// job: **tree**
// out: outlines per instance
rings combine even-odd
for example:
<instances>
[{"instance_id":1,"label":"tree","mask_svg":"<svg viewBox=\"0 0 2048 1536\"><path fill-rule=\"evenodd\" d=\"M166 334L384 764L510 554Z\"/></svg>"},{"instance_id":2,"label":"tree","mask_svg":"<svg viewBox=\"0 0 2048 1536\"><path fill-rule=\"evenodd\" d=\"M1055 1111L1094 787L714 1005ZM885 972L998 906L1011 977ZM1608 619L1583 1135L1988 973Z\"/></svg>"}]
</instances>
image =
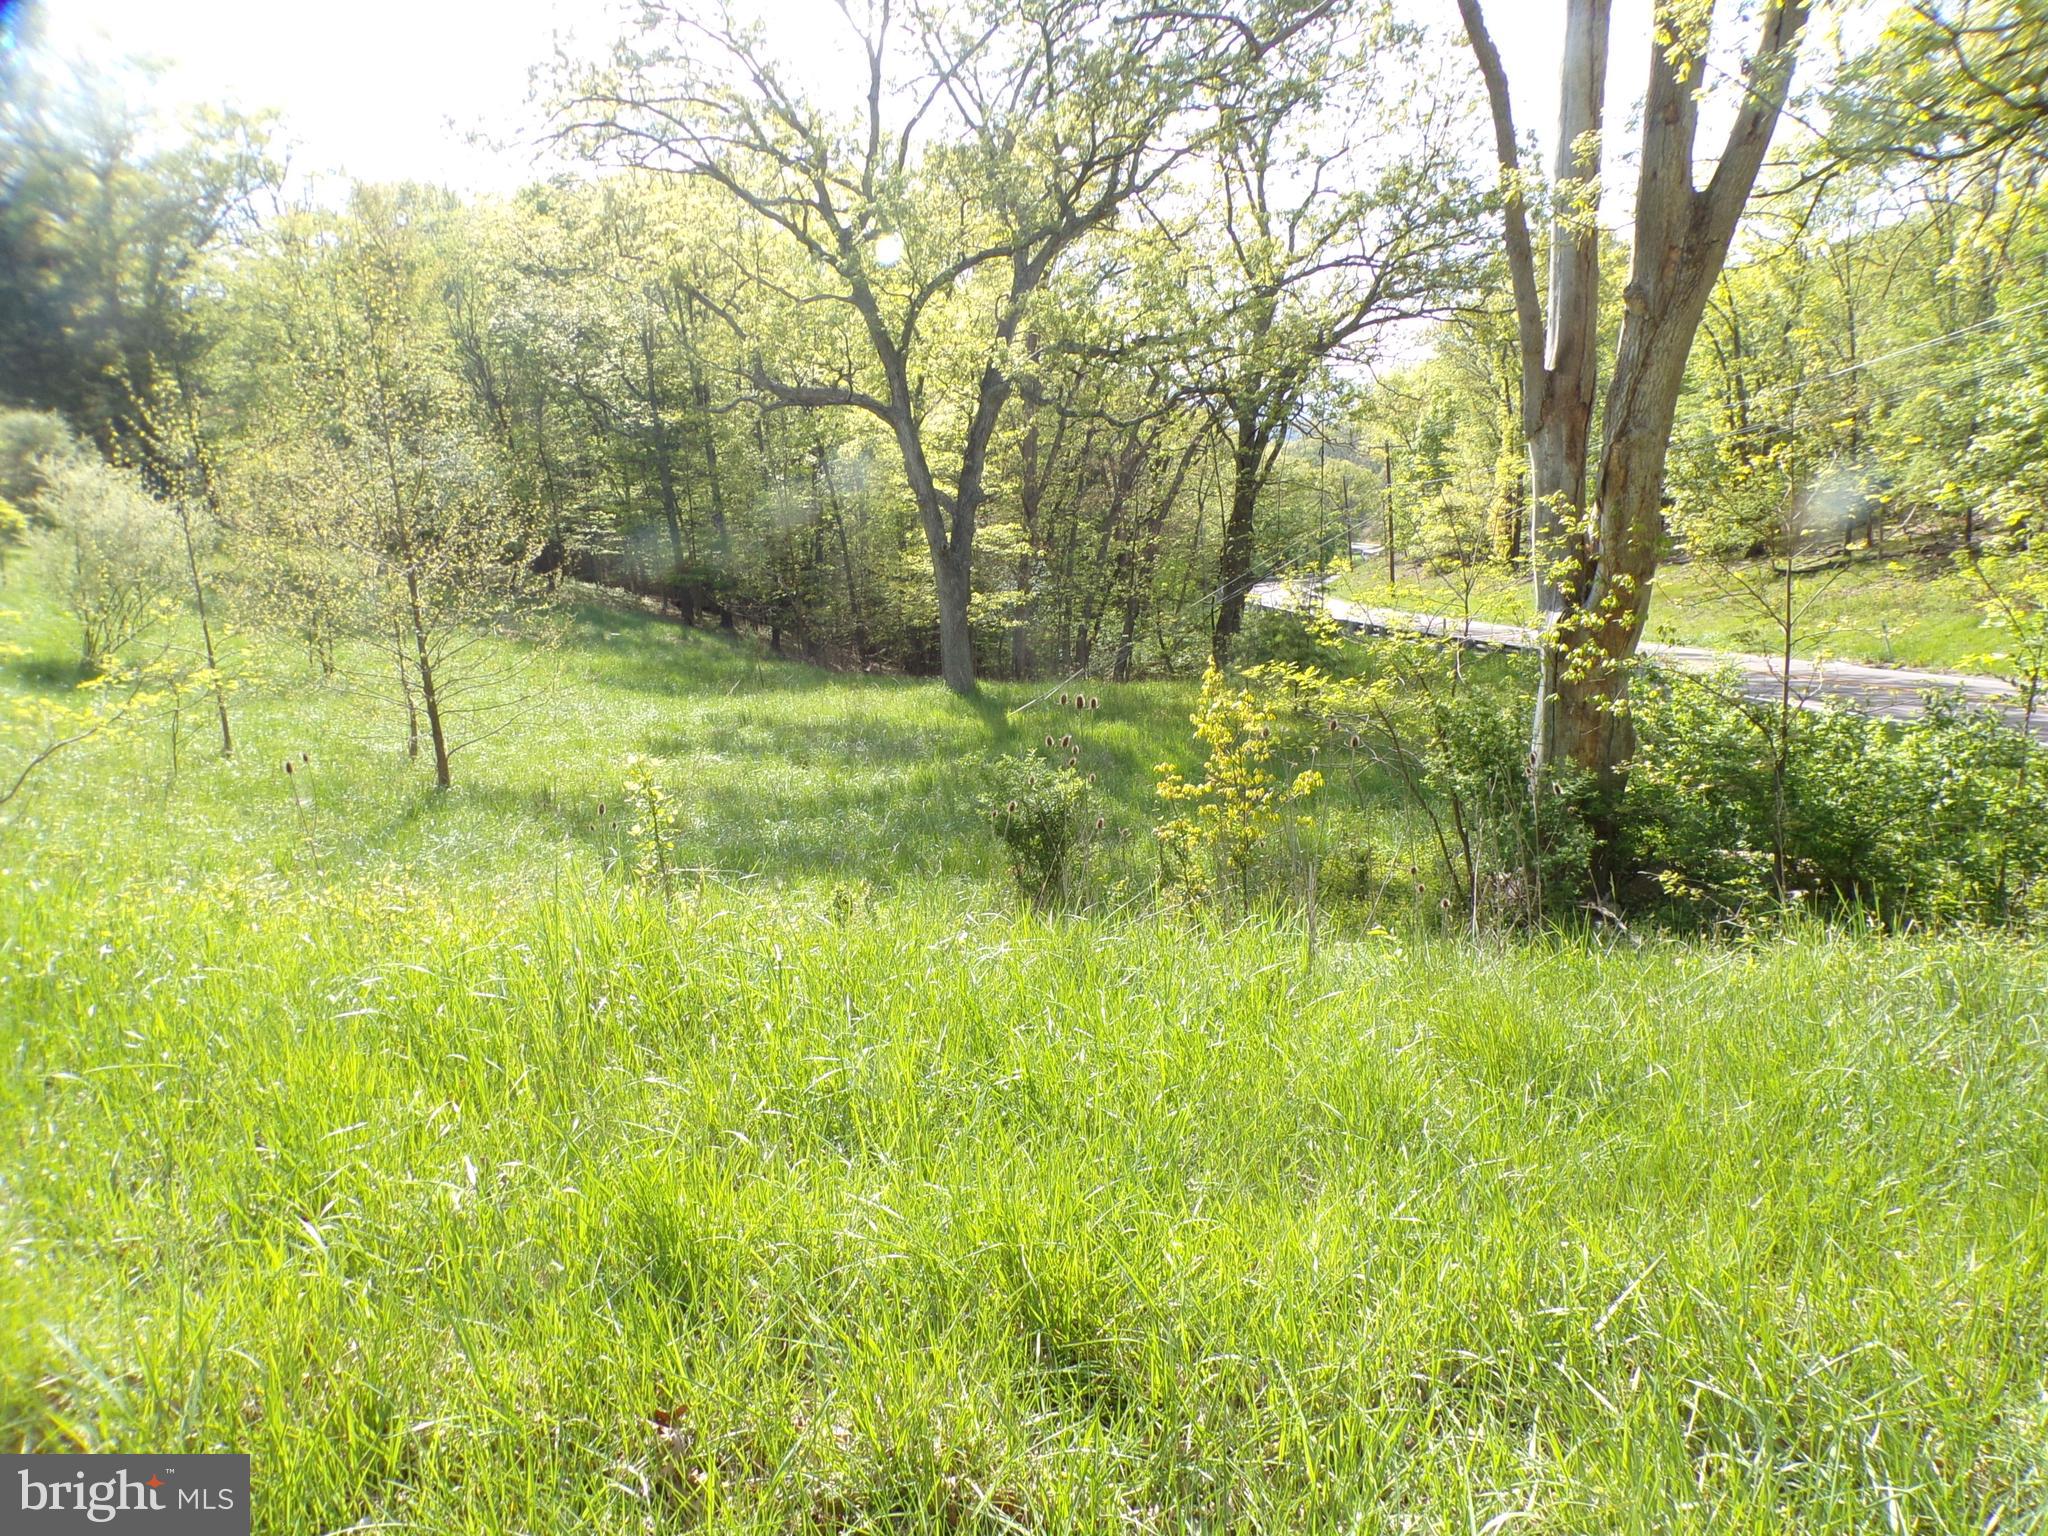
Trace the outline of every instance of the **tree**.
<instances>
[{"instance_id":1,"label":"tree","mask_svg":"<svg viewBox=\"0 0 2048 1536\"><path fill-rule=\"evenodd\" d=\"M1195 299L1192 390L1208 402L1230 452L1231 494L1220 550L1212 655L1221 664L1241 627L1246 594L1253 584L1258 500L1310 392L1336 362L1361 363L1384 331L1397 323L1447 315L1459 305L1471 280L1477 199L1466 178L1461 116L1427 68L1425 39L1376 5L1342 38L1311 47L1300 44L1239 98L1221 104L1211 152L1213 188L1187 242L1186 282Z\"/></svg>"},{"instance_id":2,"label":"tree","mask_svg":"<svg viewBox=\"0 0 2048 1536\"><path fill-rule=\"evenodd\" d=\"M885 425L894 441L931 560L943 679L959 693L975 688L969 612L973 550L999 418L1017 386L1019 329L1050 276L1079 244L1162 183L1185 149L1167 135L1201 82L1218 83L1233 64L1258 58L1305 21L1283 4L1261 30L1227 7L1213 15L1120 12L1098 0L995 1L900 16L885 2L847 11L865 89L849 117L803 95L767 48L764 31L656 1L610 65L569 79L557 129L593 156L708 181L738 201L764 237L751 254L755 306L723 318L748 343L750 383L775 405L861 409Z\"/></svg>"},{"instance_id":3,"label":"tree","mask_svg":"<svg viewBox=\"0 0 2048 1536\"><path fill-rule=\"evenodd\" d=\"M0 104L0 398L59 411L106 452L155 468L135 404L156 406L165 379L193 369L208 343L191 290L202 280L207 255L252 222L257 198L280 174L268 151L268 120L209 109L172 124L133 104L148 92L30 49L20 55Z\"/></svg>"},{"instance_id":4,"label":"tree","mask_svg":"<svg viewBox=\"0 0 2048 1536\"><path fill-rule=\"evenodd\" d=\"M177 537L170 512L147 494L138 476L83 458L52 466L38 504L55 526L45 544L53 581L81 630L81 666L91 673L104 669L122 648L164 620L170 612L180 573Z\"/></svg>"},{"instance_id":5,"label":"tree","mask_svg":"<svg viewBox=\"0 0 2048 1536\"><path fill-rule=\"evenodd\" d=\"M274 358L263 387L263 440L240 472L245 526L269 552L268 579L303 595L302 551L317 551L329 624L346 629L374 669L341 659L357 686L404 708L410 752L418 751L418 719L424 718L438 787L450 787L452 756L485 730L504 725L508 708L520 701L501 649L487 644L489 623L534 598L537 541L530 509L510 496L495 453L466 411L452 343L435 305L442 274L434 241L445 201L414 189L358 188L345 218L303 214L276 230L247 347L252 356Z\"/></svg>"},{"instance_id":6,"label":"tree","mask_svg":"<svg viewBox=\"0 0 2048 1536\"><path fill-rule=\"evenodd\" d=\"M1953 165L1997 175L2013 158L2038 160L2048 139L2048 11L2033 0L1911 0L1895 12L1874 44L1848 62L1828 94L1830 168L1846 164L1905 165L1917 171Z\"/></svg>"},{"instance_id":7,"label":"tree","mask_svg":"<svg viewBox=\"0 0 2048 1536\"><path fill-rule=\"evenodd\" d=\"M1599 168L1610 0L1569 0L1565 33L1547 308L1539 299L1526 207L1530 182L1522 167L1504 68L1476 0L1458 1L1492 112L1521 358L1523 413L1535 507L1532 556L1539 608L1548 616L1532 742L1535 782L1559 759L1595 774L1610 793L1618 789L1634 744L1626 703L1629 662L1641 637L1662 542L1664 473L1672 423L1691 345L1759 171L1787 94L1808 6L1799 0L1768 0L1725 144L1705 187L1695 186L1694 146L1714 12L1710 0L1660 8L1653 31L1624 316L1604 405L1597 465L1588 455L1598 386Z\"/></svg>"}]
</instances>

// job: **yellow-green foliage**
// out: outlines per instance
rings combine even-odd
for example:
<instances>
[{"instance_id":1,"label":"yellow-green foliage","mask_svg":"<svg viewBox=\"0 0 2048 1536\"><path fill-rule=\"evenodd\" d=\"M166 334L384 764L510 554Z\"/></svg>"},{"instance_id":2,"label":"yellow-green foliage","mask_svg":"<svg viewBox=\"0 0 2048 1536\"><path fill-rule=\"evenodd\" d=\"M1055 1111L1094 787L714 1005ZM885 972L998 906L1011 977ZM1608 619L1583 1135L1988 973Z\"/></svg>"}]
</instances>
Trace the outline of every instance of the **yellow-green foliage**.
<instances>
[{"instance_id":1,"label":"yellow-green foliage","mask_svg":"<svg viewBox=\"0 0 2048 1536\"><path fill-rule=\"evenodd\" d=\"M626 833L631 842L630 867L638 881L669 895L673 890L676 867L677 813L672 799L659 779L656 762L637 752L625 758L626 814L631 817Z\"/></svg>"},{"instance_id":2,"label":"yellow-green foliage","mask_svg":"<svg viewBox=\"0 0 2048 1536\"><path fill-rule=\"evenodd\" d=\"M1319 770L1303 769L1285 784L1273 770L1273 728L1280 715L1276 703L1258 687L1232 686L1213 662L1205 673L1197 708L1190 718L1198 741L1208 750L1202 778L1191 782L1171 763L1158 764L1158 797L1185 810L1156 829L1168 880L1193 896L1207 895L1216 879L1228 879L1244 890L1263 844L1286 820L1287 809L1305 800L1324 784Z\"/></svg>"}]
</instances>

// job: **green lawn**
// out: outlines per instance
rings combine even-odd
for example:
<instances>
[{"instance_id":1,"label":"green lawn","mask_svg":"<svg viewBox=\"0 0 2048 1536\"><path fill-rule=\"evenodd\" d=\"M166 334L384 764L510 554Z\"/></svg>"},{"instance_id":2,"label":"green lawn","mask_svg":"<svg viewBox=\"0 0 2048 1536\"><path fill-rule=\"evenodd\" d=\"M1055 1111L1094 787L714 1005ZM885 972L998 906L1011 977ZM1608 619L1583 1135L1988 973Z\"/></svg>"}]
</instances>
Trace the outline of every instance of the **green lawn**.
<instances>
[{"instance_id":1,"label":"green lawn","mask_svg":"<svg viewBox=\"0 0 2048 1536\"><path fill-rule=\"evenodd\" d=\"M1794 574L1795 652L1800 655L1942 670L1983 669L1977 657L1997 648L1997 636L1982 629L1976 609L1942 580L1953 569L1946 561L1917 558L1894 561L1857 553L1846 565ZM1722 568L1703 562L1666 562L1656 577L1647 634L1650 639L1739 651L1777 652L1783 631L1772 614L1782 609L1767 561ZM1335 583L1334 592L1361 602L1427 612L1462 613L1465 599L1460 578L1433 575L1415 566L1399 566L1395 586L1389 590L1384 566L1362 560ZM1473 618L1531 624L1535 612L1527 577L1491 570L1480 577L1470 597ZM1774 606L1767 610L1753 593L1761 587Z\"/></svg>"},{"instance_id":2,"label":"green lawn","mask_svg":"<svg viewBox=\"0 0 2048 1536\"><path fill-rule=\"evenodd\" d=\"M248 1450L264 1533L778 1531L2023 1531L2048 1508L2048 954L2009 940L1795 932L1744 948L1592 936L1478 943L1437 935L1416 916L1238 925L1150 915L1142 896L1152 763L1190 760L1183 684L1103 688L1101 712L1004 716L1023 689L966 704L930 683L836 676L595 604L578 611L559 656L566 684L544 715L457 758L455 790L437 795L369 705L294 677L237 699L243 753L221 764L192 727L174 784L161 727L61 759L0 832L0 1437L9 1449ZM972 804L982 754L1077 728L1112 822L1090 914L1020 914ZM625 753L659 757L704 881L671 903L634 889L613 866ZM59 685L63 626L32 616L8 687ZM1367 784L1356 835L1401 835ZM306 750L301 809L279 765Z\"/></svg>"}]
</instances>

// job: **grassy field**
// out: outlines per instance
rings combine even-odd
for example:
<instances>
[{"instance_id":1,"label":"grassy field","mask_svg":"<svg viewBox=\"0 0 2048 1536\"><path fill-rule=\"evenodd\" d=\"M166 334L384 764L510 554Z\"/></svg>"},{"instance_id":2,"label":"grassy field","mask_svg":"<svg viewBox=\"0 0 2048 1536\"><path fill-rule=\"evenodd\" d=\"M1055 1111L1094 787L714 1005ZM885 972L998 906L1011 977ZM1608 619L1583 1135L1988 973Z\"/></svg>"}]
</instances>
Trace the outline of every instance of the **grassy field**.
<instances>
[{"instance_id":1,"label":"grassy field","mask_svg":"<svg viewBox=\"0 0 2048 1536\"><path fill-rule=\"evenodd\" d=\"M1880 664L1947 670L1982 668L1974 659L1998 646L1969 601L1940 581L1953 567L1943 559L1888 560L1859 554L1843 566L1794 574L1795 653ZM1750 590L1771 581L1769 563L1756 562L1724 570L1707 563L1669 562L1657 574L1648 628L1649 639L1739 651L1776 653L1783 633ZM1409 565L1397 566L1397 581L1390 591L1383 565L1362 559L1332 590L1361 602L1433 613L1463 613L1462 584ZM1526 576L1491 570L1480 577L1471 594L1471 617L1511 623L1533 623L1534 606Z\"/></svg>"},{"instance_id":2,"label":"grassy field","mask_svg":"<svg viewBox=\"0 0 2048 1536\"><path fill-rule=\"evenodd\" d=\"M1184 685L1103 687L1100 713L1004 715L1021 690L966 704L928 683L828 675L630 612L587 605L557 653L566 685L548 712L460 757L445 796L362 701L296 681L238 699L243 752L222 764L190 730L175 782L160 727L62 759L0 833L0 1437L9 1449L248 1450L262 1532L1033 1531L1973 1531L2037 1529L2048 1504L2048 955L2008 941L1796 931L1742 948L1590 936L1470 943L1418 920L1213 923L1150 914L1142 897L1152 763L1190 760ZM1044 919L1017 910L973 805L978 759L1080 720L1112 821L1096 911ZM660 758L703 881L668 903L635 888L615 868L617 786L626 752ZM63 626L31 615L7 687L60 686ZM1402 835L1366 786L1360 835ZM310 753L296 803L281 761Z\"/></svg>"}]
</instances>

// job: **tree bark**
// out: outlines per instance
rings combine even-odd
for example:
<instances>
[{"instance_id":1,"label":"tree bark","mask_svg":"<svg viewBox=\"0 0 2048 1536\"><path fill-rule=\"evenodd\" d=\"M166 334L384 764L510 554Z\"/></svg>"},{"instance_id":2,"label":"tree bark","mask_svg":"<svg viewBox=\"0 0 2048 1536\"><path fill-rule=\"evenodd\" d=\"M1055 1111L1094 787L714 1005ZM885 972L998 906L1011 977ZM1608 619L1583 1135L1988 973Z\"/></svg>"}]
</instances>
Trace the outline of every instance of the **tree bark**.
<instances>
[{"instance_id":1,"label":"tree bark","mask_svg":"<svg viewBox=\"0 0 2048 1536\"><path fill-rule=\"evenodd\" d=\"M1242 628L1245 599L1253 583L1254 536L1257 500L1273 458L1275 430L1241 414L1232 453L1231 502L1225 525L1219 559L1219 605L1212 633L1211 657L1217 666L1226 666L1232 646Z\"/></svg>"},{"instance_id":2,"label":"tree bark","mask_svg":"<svg viewBox=\"0 0 2048 1536\"><path fill-rule=\"evenodd\" d=\"M407 590L416 650L416 664L420 678L422 703L427 718L434 757L437 788L446 789L451 786L450 755L443 724L441 704L434 676L416 571L407 566Z\"/></svg>"},{"instance_id":3,"label":"tree bark","mask_svg":"<svg viewBox=\"0 0 2048 1536\"><path fill-rule=\"evenodd\" d=\"M971 631L968 614L971 588L969 551L965 548L933 552L935 583L939 614L941 676L948 688L961 695L971 695L975 690Z\"/></svg>"},{"instance_id":4,"label":"tree bark","mask_svg":"<svg viewBox=\"0 0 2048 1536\"><path fill-rule=\"evenodd\" d=\"M1618 791L1635 741L1627 710L1627 664L1640 641L1660 550L1665 456L1686 360L1789 88L1794 48L1809 7L1798 0L1774 0L1765 10L1760 41L1747 69L1746 94L1708 187L1693 188L1693 145L1705 58L1678 55L1679 39L1652 37L1629 285L1604 420L1593 513L1587 516L1588 437L1597 385L1598 316L1597 136L1602 118L1609 0L1569 0L1562 81L1556 195L1563 210L1552 241L1548 316L1539 308L1506 77L1475 0L1458 2L1488 94L1503 182L1506 245L1515 293L1532 482L1531 553L1539 607L1548 616L1530 753L1533 788L1558 760L1590 771L1609 792Z\"/></svg>"},{"instance_id":5,"label":"tree bark","mask_svg":"<svg viewBox=\"0 0 2048 1536\"><path fill-rule=\"evenodd\" d=\"M1664 479L1671 429L1689 353L1789 89L1794 50L1808 7L1792 0L1769 7L1748 73L1748 94L1707 188L1693 187L1693 151L1704 58L1675 58L1653 37L1630 277L1603 427L1590 580L1562 628L1575 656L1557 689L1554 749L1613 793L1620 789L1636 740L1627 701L1628 667L1643 633L1664 532Z\"/></svg>"}]
</instances>

